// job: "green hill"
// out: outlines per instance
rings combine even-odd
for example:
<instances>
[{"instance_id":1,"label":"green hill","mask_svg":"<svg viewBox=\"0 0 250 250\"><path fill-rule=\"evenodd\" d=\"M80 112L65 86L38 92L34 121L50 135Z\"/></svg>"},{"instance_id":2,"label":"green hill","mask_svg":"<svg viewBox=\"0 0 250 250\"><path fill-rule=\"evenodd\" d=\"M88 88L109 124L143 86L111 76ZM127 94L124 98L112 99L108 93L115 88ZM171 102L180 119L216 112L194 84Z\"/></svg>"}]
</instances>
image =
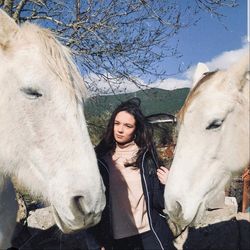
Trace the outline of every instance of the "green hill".
<instances>
[{"instance_id":1,"label":"green hill","mask_svg":"<svg viewBox=\"0 0 250 250\"><path fill-rule=\"evenodd\" d=\"M168 113L175 114L182 106L189 91L189 88L185 88L173 90L166 90L154 88L147 90L124 94L114 95L98 96L88 99L85 105L85 113L87 118L93 116L100 116L106 112L112 112L117 105L122 101L127 100L133 97L139 97L141 100L141 106L143 111L145 115L149 115L155 113Z\"/></svg>"}]
</instances>

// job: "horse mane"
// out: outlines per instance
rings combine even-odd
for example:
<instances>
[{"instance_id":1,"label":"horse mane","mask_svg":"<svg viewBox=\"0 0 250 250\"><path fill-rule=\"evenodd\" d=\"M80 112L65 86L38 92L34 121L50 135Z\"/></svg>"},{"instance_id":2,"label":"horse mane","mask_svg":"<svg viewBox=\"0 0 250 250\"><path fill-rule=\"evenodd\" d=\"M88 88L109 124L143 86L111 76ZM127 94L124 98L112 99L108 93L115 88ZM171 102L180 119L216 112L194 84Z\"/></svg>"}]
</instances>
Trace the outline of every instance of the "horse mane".
<instances>
[{"instance_id":1,"label":"horse mane","mask_svg":"<svg viewBox=\"0 0 250 250\"><path fill-rule=\"evenodd\" d=\"M60 43L53 32L47 29L42 28L34 24L28 23L24 23L21 27L20 32L18 32L16 39L20 38L19 42L22 42L22 40L27 43L35 44L39 46L39 49L44 57L49 67L60 79L62 84L65 84L65 87L69 88L74 96L81 101L87 98L87 90L83 80L75 63L72 57L72 55L69 49Z\"/></svg>"},{"instance_id":2,"label":"horse mane","mask_svg":"<svg viewBox=\"0 0 250 250\"><path fill-rule=\"evenodd\" d=\"M190 91L184 103L184 104L180 110L177 115L178 122L181 123L183 122L184 116L185 113L187 109L192 101L200 92L200 86L208 80L219 71L212 71L214 72L209 72L205 73L205 76L201 78L195 86Z\"/></svg>"}]
</instances>

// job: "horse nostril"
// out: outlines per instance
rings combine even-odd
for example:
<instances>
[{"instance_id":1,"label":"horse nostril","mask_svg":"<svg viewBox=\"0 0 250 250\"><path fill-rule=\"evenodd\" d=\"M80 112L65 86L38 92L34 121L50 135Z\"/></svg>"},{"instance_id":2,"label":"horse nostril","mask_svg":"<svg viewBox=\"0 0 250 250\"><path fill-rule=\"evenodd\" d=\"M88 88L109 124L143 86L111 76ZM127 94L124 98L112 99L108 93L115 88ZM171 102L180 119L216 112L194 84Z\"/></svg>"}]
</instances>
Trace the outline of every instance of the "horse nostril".
<instances>
[{"instance_id":1,"label":"horse nostril","mask_svg":"<svg viewBox=\"0 0 250 250\"><path fill-rule=\"evenodd\" d=\"M176 200L175 210L176 208L176 213L177 215L180 214L180 213L182 209L181 203L177 201Z\"/></svg>"},{"instance_id":2,"label":"horse nostril","mask_svg":"<svg viewBox=\"0 0 250 250\"><path fill-rule=\"evenodd\" d=\"M78 210L82 213L83 213L87 212L83 210L85 210L84 207L84 197L82 196L76 196L72 198L73 204L76 208Z\"/></svg>"},{"instance_id":3,"label":"horse nostril","mask_svg":"<svg viewBox=\"0 0 250 250\"><path fill-rule=\"evenodd\" d=\"M178 220L181 215L182 210L182 206L180 202L179 201L175 201L173 204L173 205L170 211L169 211L172 218L175 218L175 220Z\"/></svg>"}]
</instances>

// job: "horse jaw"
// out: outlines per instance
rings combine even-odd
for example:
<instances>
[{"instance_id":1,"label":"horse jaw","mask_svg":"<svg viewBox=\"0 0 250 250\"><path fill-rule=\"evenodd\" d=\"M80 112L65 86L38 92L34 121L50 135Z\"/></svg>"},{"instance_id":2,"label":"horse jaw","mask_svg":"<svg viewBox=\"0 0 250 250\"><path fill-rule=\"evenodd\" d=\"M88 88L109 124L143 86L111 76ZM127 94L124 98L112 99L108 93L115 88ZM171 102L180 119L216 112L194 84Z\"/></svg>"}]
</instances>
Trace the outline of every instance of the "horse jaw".
<instances>
[{"instance_id":1,"label":"horse jaw","mask_svg":"<svg viewBox=\"0 0 250 250\"><path fill-rule=\"evenodd\" d=\"M164 196L165 200L165 212L176 226L175 232L177 235L183 231L186 227L191 226L195 227L199 225L206 211L209 207L209 202L216 199L217 195L223 191L226 184L230 179L231 173L223 169L223 166L219 165L219 161L215 163L212 167L207 165L199 171L198 167L195 176L188 176L188 169L195 165L199 166L203 164L203 160L195 163L195 159L189 158L189 162L179 160L178 153L178 149L177 152L176 157L173 162L171 168L165 188ZM185 169L178 171L179 170L178 166L185 166ZM176 182L177 179L182 184L177 187ZM215 171L221 167L222 171ZM193 181L189 182L190 178Z\"/></svg>"},{"instance_id":2,"label":"horse jaw","mask_svg":"<svg viewBox=\"0 0 250 250\"><path fill-rule=\"evenodd\" d=\"M19 166L18 177L19 183L27 188L32 196L36 196L46 201L46 203L51 204L54 218L57 225L64 233L69 233L83 228L87 228L93 226L99 222L101 218L101 214L104 208L106 202L104 192L105 188L95 164L94 157L95 157L93 147L92 150L88 151L88 155L92 157L81 160L75 155L71 153L73 157L71 158L61 156L60 161L55 164L51 165L44 161L43 167L56 170L50 173L48 172L37 171L38 166ZM76 147L81 151L86 152L87 150L80 147ZM59 167L63 164L68 167L64 169ZM88 168L84 170L84 166L88 166ZM91 168L92 173L89 172Z\"/></svg>"},{"instance_id":3,"label":"horse jaw","mask_svg":"<svg viewBox=\"0 0 250 250\"><path fill-rule=\"evenodd\" d=\"M83 175L79 176L79 171L78 174L70 172L65 172L63 173L59 173L53 178L51 180L49 184L49 198L53 207L55 221L59 227L64 233L68 233L83 228L87 228L93 226L99 222L101 218L101 215L105 205L105 198L104 191L105 189L101 177L95 172L87 178ZM80 177L82 181L77 183L76 179ZM68 178L68 182L66 185L64 182L65 178ZM55 188L55 183L57 183L57 188ZM101 183L100 187L97 183ZM62 183L59 185L58 183Z\"/></svg>"}]
</instances>

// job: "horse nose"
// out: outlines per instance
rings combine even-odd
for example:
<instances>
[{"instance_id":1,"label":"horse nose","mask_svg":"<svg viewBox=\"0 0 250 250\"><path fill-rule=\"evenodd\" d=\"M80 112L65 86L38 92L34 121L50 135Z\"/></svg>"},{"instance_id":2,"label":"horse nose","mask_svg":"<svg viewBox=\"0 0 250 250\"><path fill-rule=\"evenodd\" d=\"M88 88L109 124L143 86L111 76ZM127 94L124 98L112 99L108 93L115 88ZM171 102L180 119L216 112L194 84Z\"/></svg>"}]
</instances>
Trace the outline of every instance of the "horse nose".
<instances>
[{"instance_id":1,"label":"horse nose","mask_svg":"<svg viewBox=\"0 0 250 250\"><path fill-rule=\"evenodd\" d=\"M97 197L97 200L92 199L88 198L88 200L85 196L77 195L75 196L73 196L71 200L72 206L79 212L86 215L92 213L97 214L101 212L102 212L103 209L106 202L105 201L105 196Z\"/></svg>"},{"instance_id":2,"label":"horse nose","mask_svg":"<svg viewBox=\"0 0 250 250\"><path fill-rule=\"evenodd\" d=\"M178 224L183 228L184 228L195 220L197 216L196 204L194 201L194 207L186 205L185 200L176 200L172 202L171 207L168 207L167 211L169 216L172 221ZM199 210L199 207L201 204L198 207Z\"/></svg>"},{"instance_id":3,"label":"horse nose","mask_svg":"<svg viewBox=\"0 0 250 250\"><path fill-rule=\"evenodd\" d=\"M94 225L100 221L102 209L97 206L97 207L92 204L92 207L89 202L88 203L84 197L85 196L81 196L77 195L79 196L73 196L71 202L72 202L72 206L76 213L79 214L83 215L84 217L85 224L89 226ZM94 204L98 204L96 203L94 202Z\"/></svg>"},{"instance_id":4,"label":"horse nose","mask_svg":"<svg viewBox=\"0 0 250 250\"><path fill-rule=\"evenodd\" d=\"M189 223L189 218L186 218L186 215L184 209L185 209L184 204L182 200L171 200L171 203L167 203L166 206L166 211L172 221L178 224L184 224Z\"/></svg>"},{"instance_id":5,"label":"horse nose","mask_svg":"<svg viewBox=\"0 0 250 250\"><path fill-rule=\"evenodd\" d=\"M75 206L78 211L84 214L86 213L84 205L84 198L85 197L81 196L77 195L79 196L74 196L72 199L73 206Z\"/></svg>"},{"instance_id":6,"label":"horse nose","mask_svg":"<svg viewBox=\"0 0 250 250\"><path fill-rule=\"evenodd\" d=\"M182 206L180 202L178 201L174 201L171 206L172 207L168 208L169 216L172 218L174 218L174 220L179 220L182 214Z\"/></svg>"},{"instance_id":7,"label":"horse nose","mask_svg":"<svg viewBox=\"0 0 250 250\"><path fill-rule=\"evenodd\" d=\"M176 201L175 204L175 210L176 214L180 216L181 215L182 207L181 203L178 201Z\"/></svg>"},{"instance_id":8,"label":"horse nose","mask_svg":"<svg viewBox=\"0 0 250 250\"><path fill-rule=\"evenodd\" d=\"M78 196L80 195L72 197L72 204L75 209L82 214L87 215L92 213L94 213L92 214L101 212L98 210L97 211L94 209L98 209L95 207L96 202L93 202L92 206L90 203L92 202L88 202L84 196Z\"/></svg>"}]
</instances>

